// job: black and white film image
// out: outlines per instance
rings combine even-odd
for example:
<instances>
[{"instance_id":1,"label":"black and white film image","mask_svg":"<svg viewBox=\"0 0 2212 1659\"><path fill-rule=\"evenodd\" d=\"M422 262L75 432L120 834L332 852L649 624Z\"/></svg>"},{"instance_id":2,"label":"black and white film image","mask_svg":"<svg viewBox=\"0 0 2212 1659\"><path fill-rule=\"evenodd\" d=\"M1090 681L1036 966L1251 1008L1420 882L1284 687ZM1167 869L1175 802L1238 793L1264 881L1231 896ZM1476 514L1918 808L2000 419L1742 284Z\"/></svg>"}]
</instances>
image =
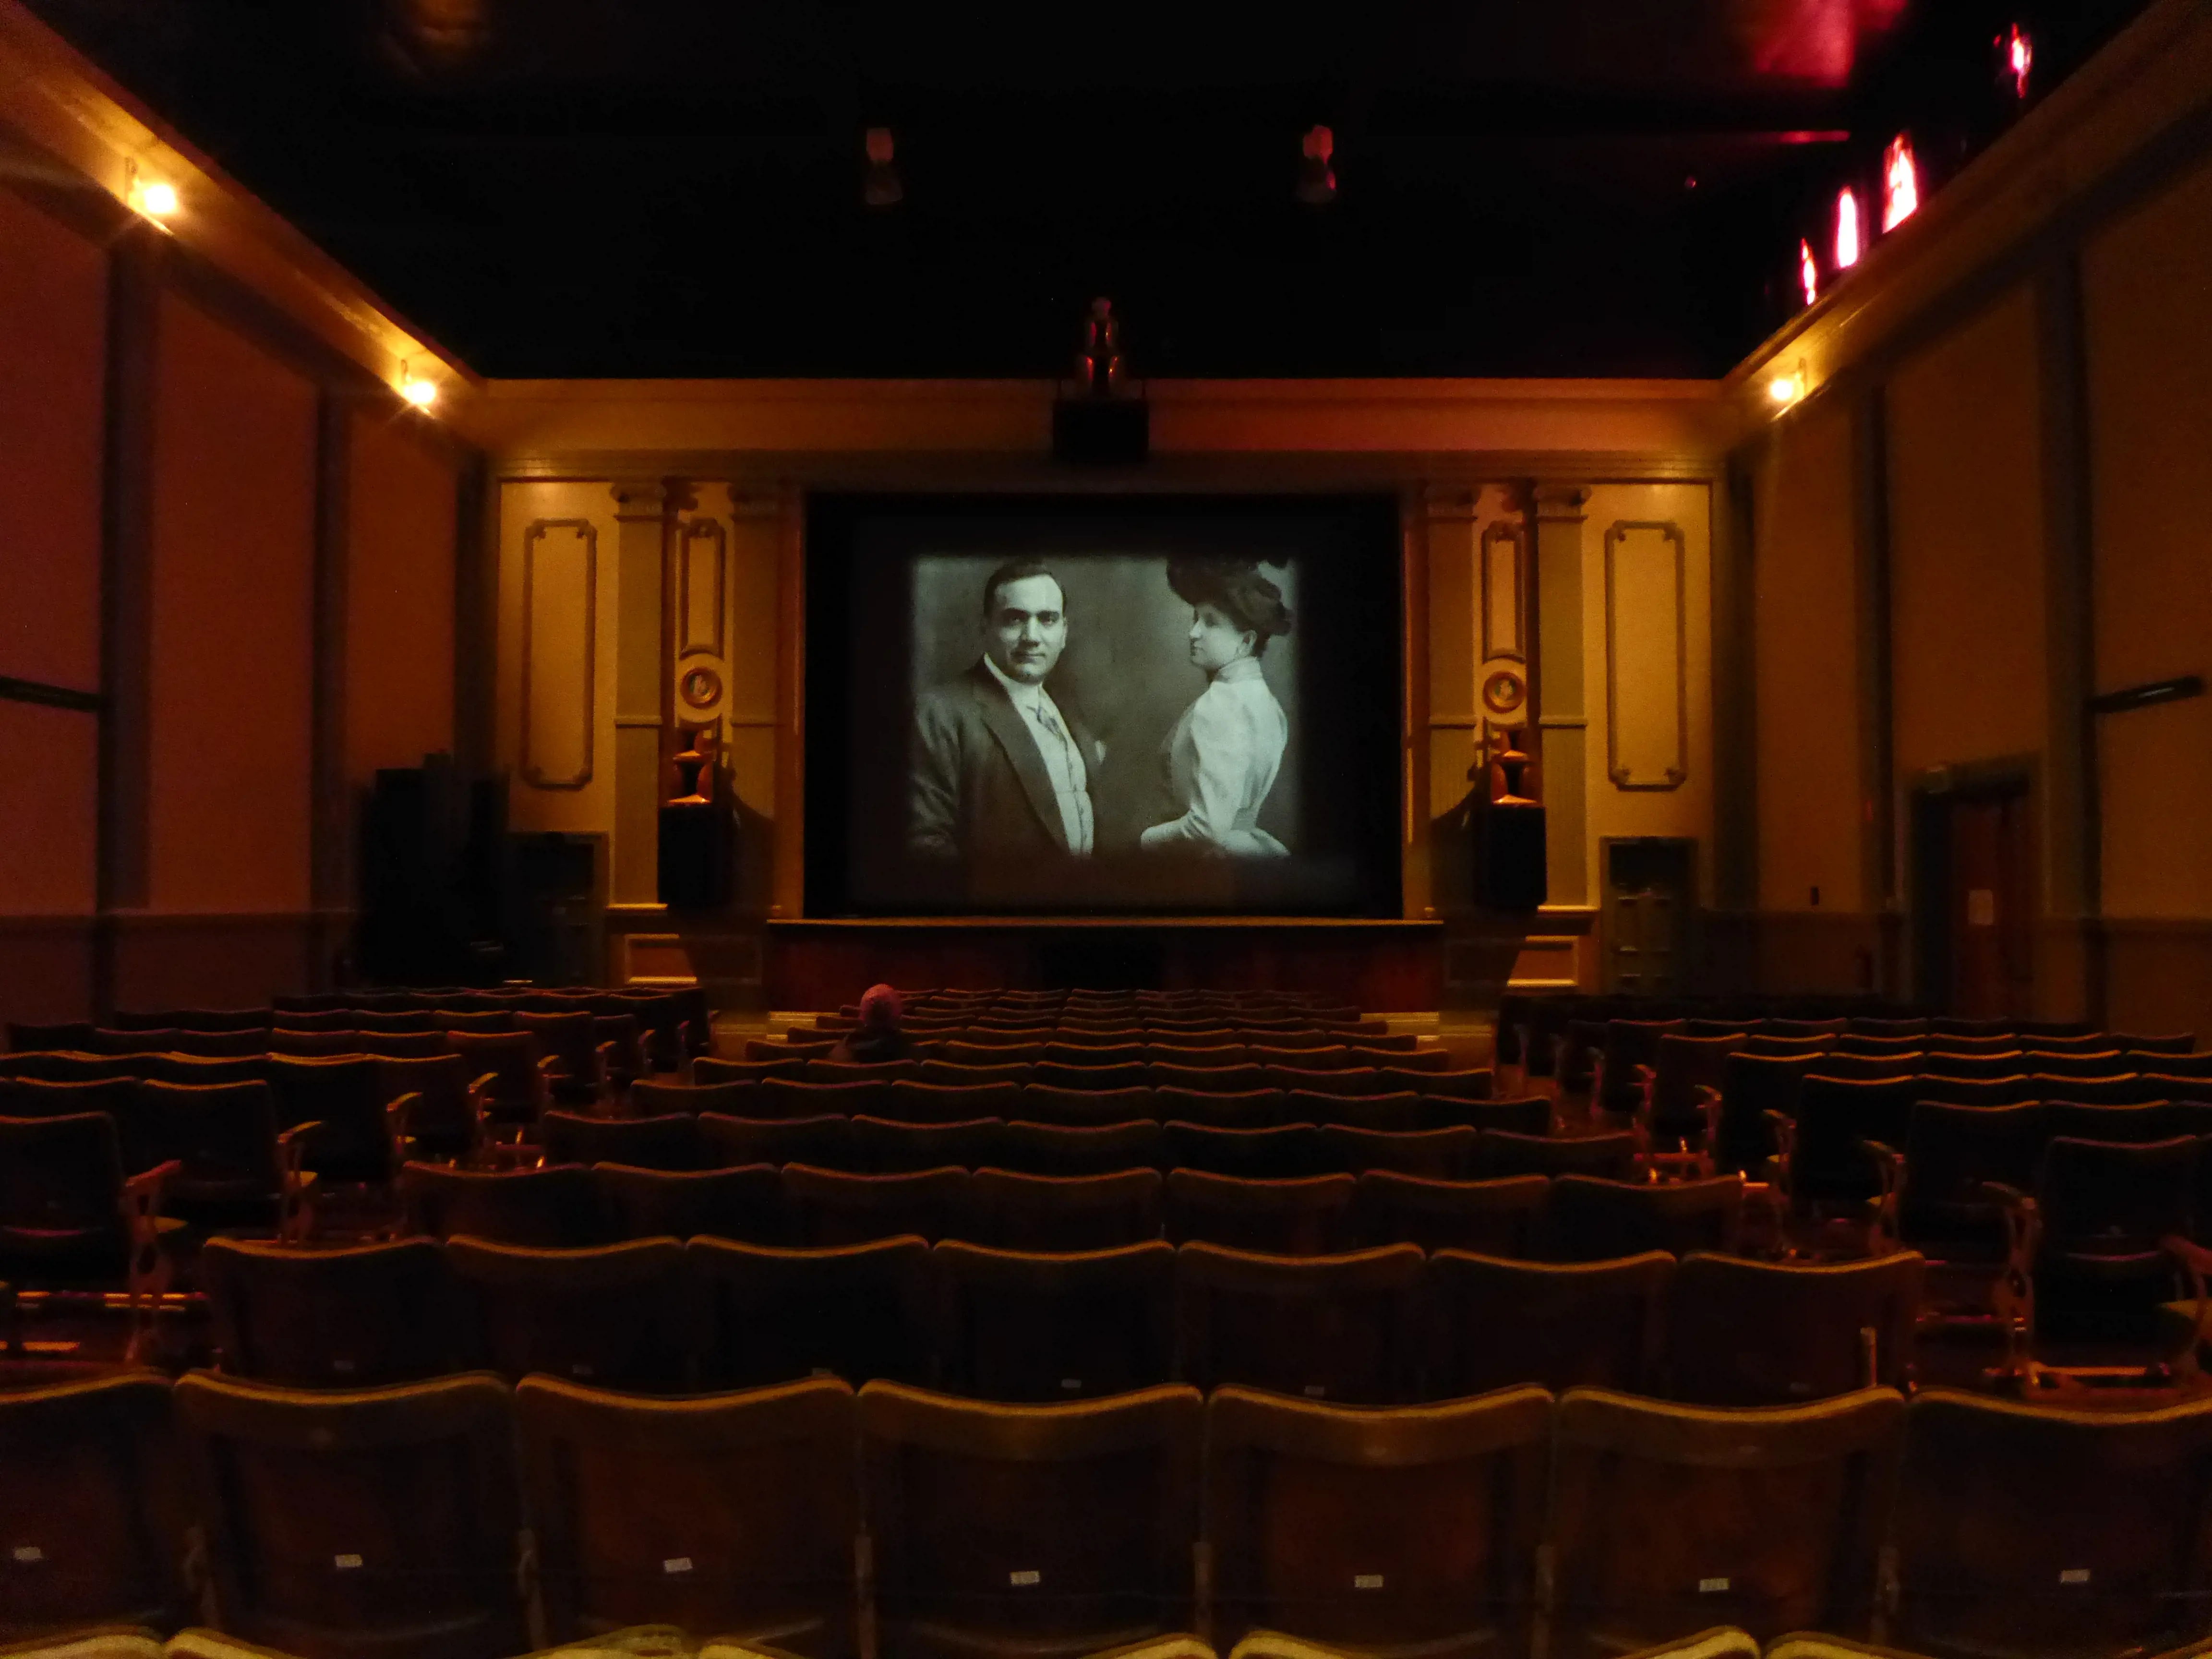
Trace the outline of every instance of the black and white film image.
<instances>
[{"instance_id":1,"label":"black and white film image","mask_svg":"<svg viewBox=\"0 0 2212 1659\"><path fill-rule=\"evenodd\" d=\"M915 860L1000 865L1103 859L1124 866L1212 859L1283 860L1299 849L1300 737L1296 564L1215 556L967 556L926 555L915 562L912 654L914 716L906 807L907 851Z\"/></svg>"},{"instance_id":2,"label":"black and white film image","mask_svg":"<svg viewBox=\"0 0 2212 1659\"><path fill-rule=\"evenodd\" d=\"M1395 503L1361 497L988 502L840 497L810 510L807 693L807 899L810 914L829 915L1054 914L1391 915L1397 902L1399 584Z\"/></svg>"}]
</instances>

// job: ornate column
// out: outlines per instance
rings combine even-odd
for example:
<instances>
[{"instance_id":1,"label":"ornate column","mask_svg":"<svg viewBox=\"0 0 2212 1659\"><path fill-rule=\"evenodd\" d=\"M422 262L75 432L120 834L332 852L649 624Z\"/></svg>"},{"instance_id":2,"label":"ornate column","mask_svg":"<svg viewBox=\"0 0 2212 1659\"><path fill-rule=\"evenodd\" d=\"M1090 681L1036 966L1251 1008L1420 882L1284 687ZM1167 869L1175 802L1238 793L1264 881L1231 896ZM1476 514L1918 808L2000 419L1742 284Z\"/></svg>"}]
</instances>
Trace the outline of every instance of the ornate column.
<instances>
[{"instance_id":1,"label":"ornate column","mask_svg":"<svg viewBox=\"0 0 2212 1659\"><path fill-rule=\"evenodd\" d=\"M1539 775L1547 817L1547 902L1552 905L1588 905L1590 900L1586 799L1588 720L1583 644L1583 509L1591 492L1585 485L1538 483L1528 493L1533 544L1536 614L1534 678Z\"/></svg>"},{"instance_id":2,"label":"ornate column","mask_svg":"<svg viewBox=\"0 0 2212 1659\"><path fill-rule=\"evenodd\" d=\"M686 499L682 484L668 479L629 479L611 486L616 504L618 613L616 640L614 799L610 853L609 902L614 907L650 906L658 903L658 815L662 796L663 737L668 717L669 681L665 667L665 569L670 518Z\"/></svg>"}]
</instances>

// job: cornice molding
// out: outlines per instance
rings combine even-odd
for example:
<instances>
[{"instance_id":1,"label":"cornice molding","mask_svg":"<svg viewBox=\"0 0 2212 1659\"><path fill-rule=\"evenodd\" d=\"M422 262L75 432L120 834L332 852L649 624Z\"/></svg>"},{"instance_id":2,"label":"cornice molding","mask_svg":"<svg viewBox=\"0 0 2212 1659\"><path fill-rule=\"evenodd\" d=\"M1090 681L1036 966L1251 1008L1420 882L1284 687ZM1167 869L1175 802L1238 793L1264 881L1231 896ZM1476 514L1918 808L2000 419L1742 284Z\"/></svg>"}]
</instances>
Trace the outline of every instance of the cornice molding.
<instances>
[{"instance_id":1,"label":"cornice molding","mask_svg":"<svg viewBox=\"0 0 2212 1659\"><path fill-rule=\"evenodd\" d=\"M0 0L0 128L93 188L124 201L131 167L176 185L182 207L164 228L211 265L240 283L313 336L387 385L397 385L404 364L421 371L434 361L449 404L463 403L479 381L463 362L400 314L273 210L249 192L16 0Z\"/></svg>"}]
</instances>

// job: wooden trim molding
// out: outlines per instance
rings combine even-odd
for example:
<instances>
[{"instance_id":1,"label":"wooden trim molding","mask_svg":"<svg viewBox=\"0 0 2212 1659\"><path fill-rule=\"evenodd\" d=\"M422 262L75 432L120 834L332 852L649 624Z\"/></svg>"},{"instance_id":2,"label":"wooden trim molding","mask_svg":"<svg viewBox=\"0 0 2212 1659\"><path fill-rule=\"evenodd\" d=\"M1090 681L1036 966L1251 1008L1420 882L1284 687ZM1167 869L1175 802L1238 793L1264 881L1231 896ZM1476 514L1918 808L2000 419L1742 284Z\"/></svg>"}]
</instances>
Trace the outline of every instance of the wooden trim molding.
<instances>
[{"instance_id":1,"label":"wooden trim molding","mask_svg":"<svg viewBox=\"0 0 2212 1659\"><path fill-rule=\"evenodd\" d=\"M1688 777L1689 730L1687 656L1686 537L1675 522L1620 520L1609 526L1604 537L1607 743L1608 775L1614 786L1625 791L1668 791L1680 787ZM1671 577L1673 613L1671 676L1674 684L1675 714L1673 756L1655 770L1638 775L1638 757L1625 756L1621 729L1622 683L1630 677L1621 643L1620 599L1622 553L1632 534L1656 533L1672 548Z\"/></svg>"},{"instance_id":2,"label":"wooden trim molding","mask_svg":"<svg viewBox=\"0 0 2212 1659\"><path fill-rule=\"evenodd\" d=\"M524 781L534 787L547 790L580 790L590 783L593 775L596 715L597 532L590 520L580 519L535 520L525 532L523 551L522 635L520 665L520 771ZM539 697L534 672L539 660L538 606L541 588L538 554L542 540L562 531L575 535L582 550L579 612L581 623L581 670L582 701L577 764L566 773L549 773L540 763L532 739L538 735L532 716Z\"/></svg>"},{"instance_id":3,"label":"wooden trim molding","mask_svg":"<svg viewBox=\"0 0 2212 1659\"><path fill-rule=\"evenodd\" d=\"M105 699L98 693L0 674L0 701L29 703L70 711L98 714L105 710Z\"/></svg>"}]
</instances>

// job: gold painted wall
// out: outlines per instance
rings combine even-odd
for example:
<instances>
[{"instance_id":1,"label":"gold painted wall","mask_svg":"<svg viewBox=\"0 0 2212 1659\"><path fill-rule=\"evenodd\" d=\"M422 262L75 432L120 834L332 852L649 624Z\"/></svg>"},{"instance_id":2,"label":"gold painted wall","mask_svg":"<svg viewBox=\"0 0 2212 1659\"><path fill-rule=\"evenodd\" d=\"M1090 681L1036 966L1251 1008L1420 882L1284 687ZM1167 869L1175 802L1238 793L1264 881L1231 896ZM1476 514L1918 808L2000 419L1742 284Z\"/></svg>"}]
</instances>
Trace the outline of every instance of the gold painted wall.
<instances>
[{"instance_id":1,"label":"gold painted wall","mask_svg":"<svg viewBox=\"0 0 2212 1659\"><path fill-rule=\"evenodd\" d=\"M1711 489L1701 483L1598 484L1590 493L1583 535L1583 635L1589 729L1587 773L1589 890L1595 902L1603 886L1599 850L1604 838L1640 836L1691 838L1697 840L1697 901L1709 904L1714 891Z\"/></svg>"},{"instance_id":2,"label":"gold painted wall","mask_svg":"<svg viewBox=\"0 0 2212 1659\"><path fill-rule=\"evenodd\" d=\"M453 750L457 479L453 461L410 429L416 417L382 406L356 410L349 422L346 647L346 777L366 787L378 768L416 766L427 752Z\"/></svg>"},{"instance_id":3,"label":"gold painted wall","mask_svg":"<svg viewBox=\"0 0 2212 1659\"><path fill-rule=\"evenodd\" d=\"M0 674L89 693L98 691L106 273L102 252L91 241L4 188L0 188ZM97 720L89 713L5 702L0 705L0 917L84 915L94 896ZM58 995L51 944L41 929L34 936L0 933L0 999L66 1018L84 1012L64 973Z\"/></svg>"},{"instance_id":4,"label":"gold painted wall","mask_svg":"<svg viewBox=\"0 0 2212 1659\"><path fill-rule=\"evenodd\" d=\"M94 243L3 188L0 187L0 674L88 690L97 689L99 672L101 467L106 292L105 255Z\"/></svg>"},{"instance_id":5,"label":"gold painted wall","mask_svg":"<svg viewBox=\"0 0 2212 1659\"><path fill-rule=\"evenodd\" d=\"M154 439L149 908L170 912L300 912L308 905L312 604L316 478L316 392L308 380L173 292L161 300Z\"/></svg>"},{"instance_id":6,"label":"gold painted wall","mask_svg":"<svg viewBox=\"0 0 2212 1659\"><path fill-rule=\"evenodd\" d=\"M1858 913L1867 902L1863 871L1856 556L1853 527L1851 423L1848 409L1831 398L1777 423L1753 488L1757 516L1753 561L1759 904L1766 913Z\"/></svg>"},{"instance_id":7,"label":"gold painted wall","mask_svg":"<svg viewBox=\"0 0 2212 1659\"><path fill-rule=\"evenodd\" d=\"M1887 446L1892 572L1895 764L1901 777L1939 765L2038 753L2044 748L2047 701L2037 353L2032 297L2023 288L2010 294L1905 363L1889 383Z\"/></svg>"},{"instance_id":8,"label":"gold painted wall","mask_svg":"<svg viewBox=\"0 0 2212 1659\"><path fill-rule=\"evenodd\" d=\"M2094 589L2095 690L2106 690L2188 673L2212 676L2212 538L2209 538L2203 487L2212 465L2212 163L2204 163L2110 227L2084 248L2082 271L2091 421L2092 507L2097 549ZM2102 820L2100 872L2112 1024L2126 1030L2194 1030L2212 1038L2212 698L2203 697L2100 718L2095 723Z\"/></svg>"}]
</instances>

